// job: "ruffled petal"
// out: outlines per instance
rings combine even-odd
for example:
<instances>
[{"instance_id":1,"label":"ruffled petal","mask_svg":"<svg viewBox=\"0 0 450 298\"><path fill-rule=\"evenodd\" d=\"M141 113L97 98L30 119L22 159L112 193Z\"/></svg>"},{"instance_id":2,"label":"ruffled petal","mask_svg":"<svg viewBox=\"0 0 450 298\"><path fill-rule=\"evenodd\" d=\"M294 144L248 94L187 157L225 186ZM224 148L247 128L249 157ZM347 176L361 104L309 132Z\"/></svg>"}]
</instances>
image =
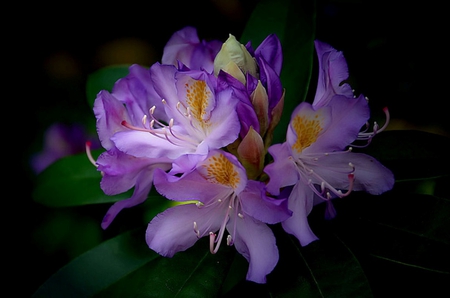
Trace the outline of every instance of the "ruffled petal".
<instances>
[{"instance_id":1,"label":"ruffled petal","mask_svg":"<svg viewBox=\"0 0 450 298\"><path fill-rule=\"evenodd\" d=\"M144 158L136 158L119 151L114 148L99 155L96 164L98 165L97 170L102 172L102 178L100 185L105 194L110 195L115 195L126 191L132 188L135 185L137 174L155 161Z\"/></svg>"},{"instance_id":2,"label":"ruffled petal","mask_svg":"<svg viewBox=\"0 0 450 298\"><path fill-rule=\"evenodd\" d=\"M246 279L257 283L266 283L266 275L272 271L278 262L279 254L276 244L276 240L271 230L267 225L248 216L244 216L244 218L236 218L236 234L232 235L236 249L241 254L246 258L249 263L249 268L247 272ZM233 230L234 221L230 221L227 226L227 229L231 234Z\"/></svg>"},{"instance_id":3,"label":"ruffled petal","mask_svg":"<svg viewBox=\"0 0 450 298\"><path fill-rule=\"evenodd\" d=\"M274 195L278 195L280 193L280 189L283 187L295 184L299 179L298 169L296 165L293 161L290 155L290 151L286 142L282 144L276 144L269 147L268 151L272 156L275 160L273 162L265 166L264 171L269 177L270 179L266 186L267 191ZM281 176L280 173L284 173Z\"/></svg>"},{"instance_id":4,"label":"ruffled petal","mask_svg":"<svg viewBox=\"0 0 450 298\"><path fill-rule=\"evenodd\" d=\"M196 44L200 43L196 28L191 26L187 26L176 32L172 35L166 44L164 48L162 58L161 60L162 64L171 64L177 66L179 61L188 66L189 66L191 59L191 54Z\"/></svg>"},{"instance_id":5,"label":"ruffled petal","mask_svg":"<svg viewBox=\"0 0 450 298\"><path fill-rule=\"evenodd\" d=\"M185 204L172 207L159 214L151 220L147 228L146 235L146 242L151 249L163 256L171 257L177 252L186 250L190 247L199 239L198 235L208 234L210 231L213 232L219 229L225 215L220 212L225 208L219 209L198 208L195 204ZM194 228L194 221L199 229L203 230L197 234Z\"/></svg>"},{"instance_id":6,"label":"ruffled petal","mask_svg":"<svg viewBox=\"0 0 450 298\"><path fill-rule=\"evenodd\" d=\"M104 148L108 150L112 148L114 145L110 139L116 132L125 130L126 128L120 124L123 120L130 121L128 114L123 104L113 96L106 90L101 90L98 94L95 100L93 109L95 116L97 120L97 132L101 143Z\"/></svg>"},{"instance_id":7,"label":"ruffled petal","mask_svg":"<svg viewBox=\"0 0 450 298\"><path fill-rule=\"evenodd\" d=\"M160 120L168 121L167 116L163 113L164 110L161 98L156 92L154 88L149 69L136 64L129 66L129 74L125 77L118 80L115 84L111 93L121 102L126 106L132 125L138 125L142 122L142 117L149 114L149 109L154 106L156 107L152 115L157 119Z\"/></svg>"},{"instance_id":8,"label":"ruffled petal","mask_svg":"<svg viewBox=\"0 0 450 298\"><path fill-rule=\"evenodd\" d=\"M312 231L309 225L308 220L308 216L312 209L314 204L313 197L314 199L314 193L306 183L302 179L299 183L295 185L290 195L288 205L289 209L293 211L293 215L283 222L282 221L282 226L286 232L295 236L299 241L302 246L306 246L313 241L317 240L318 238Z\"/></svg>"},{"instance_id":9,"label":"ruffled petal","mask_svg":"<svg viewBox=\"0 0 450 298\"><path fill-rule=\"evenodd\" d=\"M316 109L328 105L329 102L334 95L343 95L349 98L353 98L353 93L349 84L342 82L348 79L349 76L347 63L342 53L342 52L336 50L328 44L315 40L315 46L319 64L319 73L317 87L313 105Z\"/></svg>"},{"instance_id":10,"label":"ruffled petal","mask_svg":"<svg viewBox=\"0 0 450 298\"><path fill-rule=\"evenodd\" d=\"M274 224L286 220L292 213L287 206L287 199L274 199L266 196L265 191L264 183L258 181L248 180L246 189L238 196L242 205L242 209L244 213L256 219L269 224Z\"/></svg>"}]
</instances>

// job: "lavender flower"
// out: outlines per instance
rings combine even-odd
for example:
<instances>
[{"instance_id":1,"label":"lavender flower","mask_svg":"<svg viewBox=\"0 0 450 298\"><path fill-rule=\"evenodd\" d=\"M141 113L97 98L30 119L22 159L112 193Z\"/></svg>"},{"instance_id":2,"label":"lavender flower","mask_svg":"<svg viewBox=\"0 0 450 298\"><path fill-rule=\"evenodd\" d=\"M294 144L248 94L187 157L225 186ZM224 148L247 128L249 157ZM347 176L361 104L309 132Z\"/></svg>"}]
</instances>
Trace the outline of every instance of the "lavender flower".
<instances>
[{"instance_id":1,"label":"lavender flower","mask_svg":"<svg viewBox=\"0 0 450 298\"><path fill-rule=\"evenodd\" d=\"M321 68L315 100L312 105L306 102L302 103L293 111L286 137L286 143L272 145L268 150L274 159L273 163L267 165L264 170L270 178L267 187L268 191L275 195L279 194L281 189L287 187L292 187L288 205L293 212L292 216L282 223L285 231L296 236L302 245L306 245L318 238L310 229L307 218L314 205L324 201L331 205L331 198L347 196L351 191L365 191L371 194L380 194L391 189L394 183L393 173L372 157L365 154L351 152L351 144L358 138L361 129L369 118L370 113L367 101L362 95L354 97L350 89L340 81L347 73L346 63L336 51L329 47L324 47L322 43L316 43ZM333 207L329 205L329 217L333 216ZM324 54L323 48L328 49Z\"/></svg>"},{"instance_id":2,"label":"lavender flower","mask_svg":"<svg viewBox=\"0 0 450 298\"><path fill-rule=\"evenodd\" d=\"M147 242L150 248L164 256L172 257L176 252L183 251L190 247L200 238L206 236L210 238L210 253L217 253L226 229L228 231L227 244L232 245L249 261L249 268L246 279L259 283L265 283L267 274L272 271L278 260L278 251L273 233L266 223L273 224L287 219L290 215L285 199L274 199L266 196L264 183L258 181L248 180L244 169L235 156L221 150L211 150L206 158L198 163L193 171L186 173L179 178L160 170L155 170L154 181L157 191L170 199L182 202L195 200L197 203L185 203L168 209L157 216L149 223L146 234Z\"/></svg>"}]
</instances>

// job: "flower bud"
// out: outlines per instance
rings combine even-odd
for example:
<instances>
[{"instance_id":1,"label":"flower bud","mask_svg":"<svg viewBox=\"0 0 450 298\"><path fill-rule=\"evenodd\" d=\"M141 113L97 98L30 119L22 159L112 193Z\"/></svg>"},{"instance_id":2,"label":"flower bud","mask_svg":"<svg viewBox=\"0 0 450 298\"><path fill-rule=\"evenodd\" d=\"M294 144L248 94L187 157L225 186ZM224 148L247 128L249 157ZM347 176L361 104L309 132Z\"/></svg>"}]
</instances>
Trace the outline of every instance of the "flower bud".
<instances>
[{"instance_id":1,"label":"flower bud","mask_svg":"<svg viewBox=\"0 0 450 298\"><path fill-rule=\"evenodd\" d=\"M235 72L234 63L244 75L244 77L248 73L257 78L257 65L255 60L248 51L243 44L239 43L233 35L229 34L229 38L223 44L220 51L216 56L214 62L214 73L217 77L217 75L221 69L227 72L227 69ZM237 74L229 73L238 79L235 75Z\"/></svg>"},{"instance_id":2,"label":"flower bud","mask_svg":"<svg viewBox=\"0 0 450 298\"><path fill-rule=\"evenodd\" d=\"M255 111L260 125L260 135L263 137L268 127L269 120L268 111L268 95L265 88L259 79L257 86L251 95L251 101L253 105Z\"/></svg>"},{"instance_id":3,"label":"flower bud","mask_svg":"<svg viewBox=\"0 0 450 298\"><path fill-rule=\"evenodd\" d=\"M257 131L255 131L251 126L247 134L242 140L237 149L238 158L246 170L249 179L256 179L262 172L264 164L265 151L264 144L262 138Z\"/></svg>"}]
</instances>

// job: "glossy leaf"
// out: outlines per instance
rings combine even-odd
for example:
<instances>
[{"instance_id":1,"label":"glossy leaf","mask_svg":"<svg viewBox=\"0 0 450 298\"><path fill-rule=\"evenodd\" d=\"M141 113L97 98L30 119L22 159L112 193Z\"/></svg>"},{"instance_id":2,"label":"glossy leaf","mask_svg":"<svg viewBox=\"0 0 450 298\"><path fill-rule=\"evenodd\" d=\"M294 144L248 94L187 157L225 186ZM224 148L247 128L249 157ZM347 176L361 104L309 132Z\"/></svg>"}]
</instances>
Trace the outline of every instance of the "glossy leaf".
<instances>
[{"instance_id":1,"label":"glossy leaf","mask_svg":"<svg viewBox=\"0 0 450 298\"><path fill-rule=\"evenodd\" d=\"M211 254L209 250L209 238L203 237L192 247L185 251L180 252L176 254L171 258L161 257L155 258L139 269L119 281L94 297L207 297L217 297L221 289L221 285L229 269L235 253L234 247L229 247L224 244L215 255Z\"/></svg>"},{"instance_id":2,"label":"glossy leaf","mask_svg":"<svg viewBox=\"0 0 450 298\"><path fill-rule=\"evenodd\" d=\"M401 192L395 190L380 196L356 195L350 200L343 200L335 206L343 220L338 221L339 227L339 233L374 257L398 263L408 267L422 268L422 270L432 271L450 275L450 260L446 257L450 248L450 217L450 200L430 195Z\"/></svg>"},{"instance_id":3,"label":"glossy leaf","mask_svg":"<svg viewBox=\"0 0 450 298\"><path fill-rule=\"evenodd\" d=\"M98 93L102 90L107 90L111 92L115 82L119 79L126 76L129 72L128 65L112 65L100 69L94 72L88 76L86 84L86 93L88 102L91 107L93 107L93 104Z\"/></svg>"},{"instance_id":4,"label":"glossy leaf","mask_svg":"<svg viewBox=\"0 0 450 298\"><path fill-rule=\"evenodd\" d=\"M270 277L268 286L273 297L371 297L372 294L370 286L363 269L357 258L349 247L345 243L335 236L331 234L321 236L319 241L315 241L304 247L300 246L297 239L280 231L278 239L280 250L280 261L276 268Z\"/></svg>"},{"instance_id":5,"label":"glossy leaf","mask_svg":"<svg viewBox=\"0 0 450 298\"><path fill-rule=\"evenodd\" d=\"M93 249L81 255L55 273L34 293L32 297L90 297L143 266L152 260L156 259L160 256L151 250L146 246L144 236L146 231L139 229L134 231L128 232L106 241Z\"/></svg>"},{"instance_id":6,"label":"glossy leaf","mask_svg":"<svg viewBox=\"0 0 450 298\"><path fill-rule=\"evenodd\" d=\"M63 207L84 205L88 204L109 203L130 197L131 191L113 196L105 195L100 186L101 175L88 159L85 153L63 157L52 164L38 175L35 187L32 194L34 201L50 207ZM100 151L93 151L93 155L98 156Z\"/></svg>"},{"instance_id":7,"label":"glossy leaf","mask_svg":"<svg viewBox=\"0 0 450 298\"><path fill-rule=\"evenodd\" d=\"M415 130L395 130L391 131L385 131L376 136L368 147L361 149L355 149L355 151L366 153L376 158L394 172L397 181L415 179L423 179L441 176L450 174L450 160L448 157L448 144L450 144L450 138L441 135Z\"/></svg>"},{"instance_id":8,"label":"glossy leaf","mask_svg":"<svg viewBox=\"0 0 450 298\"><path fill-rule=\"evenodd\" d=\"M282 44L283 56L283 66L281 74L281 79L283 86L286 90L284 107L282 117L278 125L275 130L273 142L278 143L284 141L288 124L290 119L291 113L298 104L306 99L311 78L314 56L315 20L316 15L315 10L315 1L293 1L287 0L277 1L263 0L258 3L247 23L240 40L244 44L251 40L253 48L256 48L268 34L276 33Z\"/></svg>"}]
</instances>

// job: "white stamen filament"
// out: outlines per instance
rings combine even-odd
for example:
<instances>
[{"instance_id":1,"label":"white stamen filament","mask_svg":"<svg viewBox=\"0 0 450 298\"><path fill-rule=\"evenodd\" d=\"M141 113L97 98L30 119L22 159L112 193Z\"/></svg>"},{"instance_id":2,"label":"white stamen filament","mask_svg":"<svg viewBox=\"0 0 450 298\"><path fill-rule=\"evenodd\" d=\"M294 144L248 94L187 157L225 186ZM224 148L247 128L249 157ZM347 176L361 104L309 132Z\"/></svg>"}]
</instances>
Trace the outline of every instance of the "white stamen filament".
<instances>
[{"instance_id":1,"label":"white stamen filament","mask_svg":"<svg viewBox=\"0 0 450 298\"><path fill-rule=\"evenodd\" d=\"M91 150L91 142L89 141L88 140L85 144L86 154L90 162L96 167L98 167L98 165L97 165L95 160L92 155Z\"/></svg>"},{"instance_id":2,"label":"white stamen filament","mask_svg":"<svg viewBox=\"0 0 450 298\"><path fill-rule=\"evenodd\" d=\"M151 120L148 128L145 127L148 117L147 115L144 115L142 119L143 128L137 127L123 120L121 124L127 128L139 131L147 132L159 138L164 139L176 146L189 146L193 148L196 148L199 142L193 139L187 135L182 135L176 134L173 129L174 125L174 120L172 117L169 121L169 125L166 125L154 117L154 113L156 108L154 105L153 107L149 109L149 113ZM188 115L188 119L192 127L192 121L190 115ZM154 128L155 123L161 127L159 128ZM166 100L162 100L163 103L166 104ZM181 114L181 112L177 107L177 109Z\"/></svg>"},{"instance_id":3,"label":"white stamen filament","mask_svg":"<svg viewBox=\"0 0 450 298\"><path fill-rule=\"evenodd\" d=\"M366 141L366 145L357 145L353 144L353 146L360 148L363 148L368 146L371 142L374 136L386 129L390 121L390 115L389 111L387 107L383 108L386 118L384 125L380 128L377 122L374 122L372 132L368 132L369 123L366 123L366 129L360 132L357 137L356 140L361 141L361 140Z\"/></svg>"},{"instance_id":4,"label":"white stamen filament","mask_svg":"<svg viewBox=\"0 0 450 298\"><path fill-rule=\"evenodd\" d=\"M217 253L225 231L226 223L228 222L229 216L229 212L231 208L230 206L227 211L219 231L218 237L216 239L216 234L210 232L210 252L213 254ZM214 246L215 243L215 248Z\"/></svg>"},{"instance_id":5,"label":"white stamen filament","mask_svg":"<svg viewBox=\"0 0 450 298\"><path fill-rule=\"evenodd\" d=\"M293 160L296 164L299 171L302 169L309 175L315 178L320 181L320 192L316 187L312 179L308 179L308 184L313 191L317 195L324 200L328 200L332 197L330 192L341 198L347 196L352 192L354 183L354 174L355 168L353 164L349 162L349 166L353 169L347 176L349 181L349 185L348 190L344 193L340 190L337 189L327 182L327 181L314 171L306 166L299 158L295 161ZM302 175L301 171L299 174Z\"/></svg>"}]
</instances>

